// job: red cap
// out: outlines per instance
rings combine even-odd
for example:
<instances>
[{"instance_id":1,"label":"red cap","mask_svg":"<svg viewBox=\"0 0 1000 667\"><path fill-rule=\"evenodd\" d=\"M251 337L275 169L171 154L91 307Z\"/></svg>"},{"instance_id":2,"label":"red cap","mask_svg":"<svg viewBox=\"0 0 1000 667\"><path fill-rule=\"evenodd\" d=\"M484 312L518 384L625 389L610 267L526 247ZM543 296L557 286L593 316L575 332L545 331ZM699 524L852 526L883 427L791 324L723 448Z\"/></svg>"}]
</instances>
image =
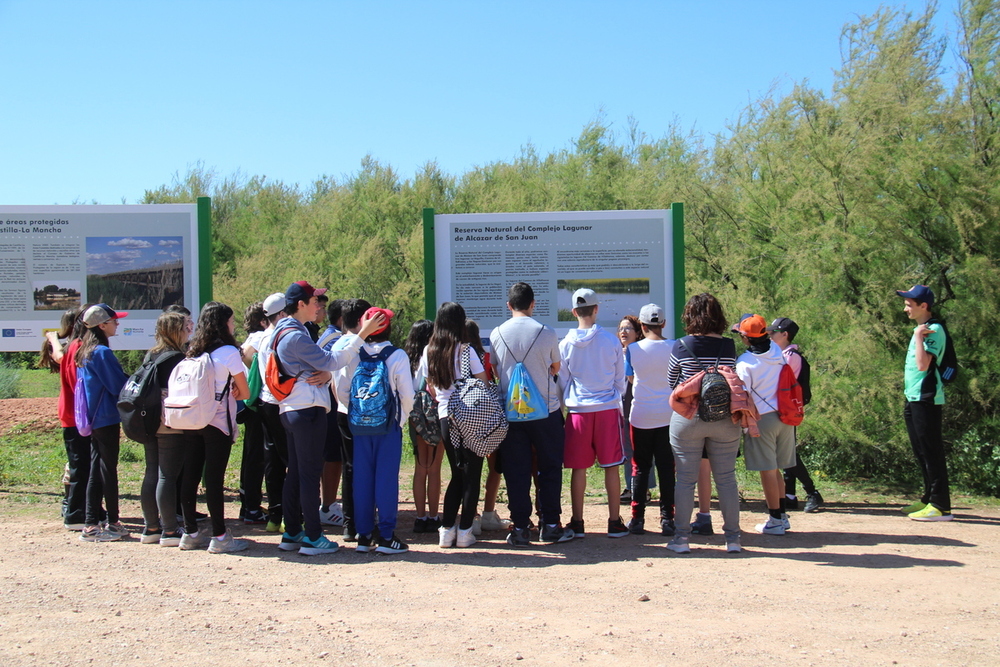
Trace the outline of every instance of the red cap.
<instances>
[{"instance_id":1,"label":"red cap","mask_svg":"<svg viewBox=\"0 0 1000 667\"><path fill-rule=\"evenodd\" d=\"M382 314L385 318L384 324L378 329L368 335L376 335L383 332L390 325L392 317L394 316L394 312L390 310L376 307L371 307L364 313L363 320L377 314Z\"/></svg>"}]
</instances>

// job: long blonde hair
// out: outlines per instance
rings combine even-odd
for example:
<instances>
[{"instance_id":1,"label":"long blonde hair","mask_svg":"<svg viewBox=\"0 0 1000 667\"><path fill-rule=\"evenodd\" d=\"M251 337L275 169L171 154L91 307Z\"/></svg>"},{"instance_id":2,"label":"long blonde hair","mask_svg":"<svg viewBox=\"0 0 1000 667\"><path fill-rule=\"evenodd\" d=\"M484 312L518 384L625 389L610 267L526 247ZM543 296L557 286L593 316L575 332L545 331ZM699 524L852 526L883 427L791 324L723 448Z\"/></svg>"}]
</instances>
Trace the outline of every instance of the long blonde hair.
<instances>
[{"instance_id":1,"label":"long blonde hair","mask_svg":"<svg viewBox=\"0 0 1000 667\"><path fill-rule=\"evenodd\" d=\"M165 351L184 351L186 328L186 319L184 315L174 312L164 312L159 315L155 327L155 345L149 350L150 354Z\"/></svg>"}]
</instances>

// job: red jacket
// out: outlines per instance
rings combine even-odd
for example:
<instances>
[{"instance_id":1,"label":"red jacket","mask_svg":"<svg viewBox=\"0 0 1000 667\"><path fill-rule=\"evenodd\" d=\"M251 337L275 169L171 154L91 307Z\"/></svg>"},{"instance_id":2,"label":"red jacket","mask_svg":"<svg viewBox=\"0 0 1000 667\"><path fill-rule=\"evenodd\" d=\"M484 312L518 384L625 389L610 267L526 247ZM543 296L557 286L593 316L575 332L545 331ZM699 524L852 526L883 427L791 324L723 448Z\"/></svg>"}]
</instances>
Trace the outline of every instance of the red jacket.
<instances>
[{"instance_id":1,"label":"red jacket","mask_svg":"<svg viewBox=\"0 0 1000 667\"><path fill-rule=\"evenodd\" d=\"M738 424L747 431L752 438L760 435L757 425L760 415L743 382L732 367L726 365L722 365L717 368L729 385L731 394L730 407L733 422ZM701 371L675 387L670 398L670 404L674 411L687 419L692 419L697 414L698 404L700 400L700 388L705 371Z\"/></svg>"}]
</instances>

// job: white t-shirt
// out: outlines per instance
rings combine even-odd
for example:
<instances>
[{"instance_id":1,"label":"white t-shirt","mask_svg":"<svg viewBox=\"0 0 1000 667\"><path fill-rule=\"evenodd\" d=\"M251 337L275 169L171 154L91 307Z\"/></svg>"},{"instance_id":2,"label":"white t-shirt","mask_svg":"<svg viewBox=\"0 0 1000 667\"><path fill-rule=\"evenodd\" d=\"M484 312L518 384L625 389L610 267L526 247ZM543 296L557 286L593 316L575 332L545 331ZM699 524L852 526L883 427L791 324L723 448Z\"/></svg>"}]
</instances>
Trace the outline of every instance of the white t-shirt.
<instances>
[{"instance_id":1,"label":"white t-shirt","mask_svg":"<svg viewBox=\"0 0 1000 667\"><path fill-rule=\"evenodd\" d=\"M630 362L634 374L633 391L633 399L629 421L632 426L642 429L652 429L669 425L673 412L668 401L672 392L667 376L667 367L675 341L670 339L662 340L643 339L629 345L627 349Z\"/></svg>"},{"instance_id":2,"label":"white t-shirt","mask_svg":"<svg viewBox=\"0 0 1000 667\"><path fill-rule=\"evenodd\" d=\"M235 346L225 345L210 353L215 370L215 390L217 395L223 391L230 375L234 376L245 373L239 350ZM235 432L237 408L231 385L227 397L222 401L218 402L216 413L209 424L230 435ZM230 420L227 424L227 400Z\"/></svg>"},{"instance_id":3,"label":"white t-shirt","mask_svg":"<svg viewBox=\"0 0 1000 667\"><path fill-rule=\"evenodd\" d=\"M446 388L434 387L438 408L439 418L446 418L448 414L448 402L454 391L454 384ZM414 386L416 389L427 375L428 368L427 353L427 348L425 347L419 366L414 377ZM469 352L471 374L476 375L485 371L479 356L469 345L464 348ZM456 379L461 379L461 359L459 355L463 347L459 346L455 352L455 362L454 373Z\"/></svg>"},{"instance_id":4,"label":"white t-shirt","mask_svg":"<svg viewBox=\"0 0 1000 667\"><path fill-rule=\"evenodd\" d=\"M263 332L263 338L259 341L260 346L256 348L258 352L258 370L261 377L261 385L260 400L277 406L279 403L271 393L265 380L265 376L268 358L271 353L271 344L277 329L273 327Z\"/></svg>"},{"instance_id":5,"label":"white t-shirt","mask_svg":"<svg viewBox=\"0 0 1000 667\"><path fill-rule=\"evenodd\" d=\"M251 348L258 352L260 351L261 341L268 336L270 332L266 330L262 331L259 331L249 334L244 342L243 347L246 348ZM250 368L245 366L247 374Z\"/></svg>"}]
</instances>

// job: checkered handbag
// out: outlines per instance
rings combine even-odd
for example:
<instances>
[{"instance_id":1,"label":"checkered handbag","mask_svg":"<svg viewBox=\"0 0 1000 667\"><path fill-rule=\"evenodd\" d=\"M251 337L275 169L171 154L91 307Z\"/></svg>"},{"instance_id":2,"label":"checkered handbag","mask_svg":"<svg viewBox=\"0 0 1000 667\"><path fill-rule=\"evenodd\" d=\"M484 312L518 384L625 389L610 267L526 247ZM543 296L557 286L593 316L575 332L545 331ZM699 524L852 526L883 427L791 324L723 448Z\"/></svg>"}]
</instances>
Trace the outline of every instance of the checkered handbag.
<instances>
[{"instance_id":1,"label":"checkered handbag","mask_svg":"<svg viewBox=\"0 0 1000 667\"><path fill-rule=\"evenodd\" d=\"M507 435L508 423L499 389L496 384L473 377L470 360L471 348L464 344L461 349L461 378L455 381L454 390L449 400L448 411L452 422L451 435L453 446L466 448L478 456L485 457L493 453Z\"/></svg>"}]
</instances>

